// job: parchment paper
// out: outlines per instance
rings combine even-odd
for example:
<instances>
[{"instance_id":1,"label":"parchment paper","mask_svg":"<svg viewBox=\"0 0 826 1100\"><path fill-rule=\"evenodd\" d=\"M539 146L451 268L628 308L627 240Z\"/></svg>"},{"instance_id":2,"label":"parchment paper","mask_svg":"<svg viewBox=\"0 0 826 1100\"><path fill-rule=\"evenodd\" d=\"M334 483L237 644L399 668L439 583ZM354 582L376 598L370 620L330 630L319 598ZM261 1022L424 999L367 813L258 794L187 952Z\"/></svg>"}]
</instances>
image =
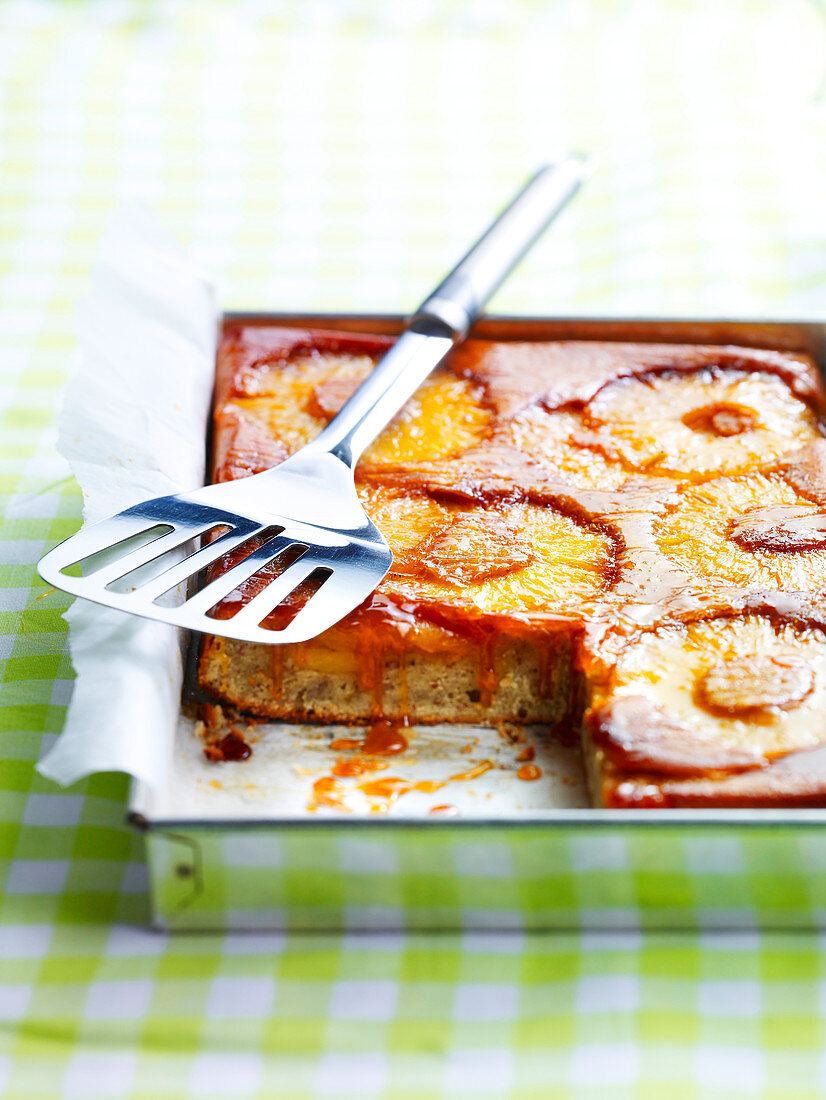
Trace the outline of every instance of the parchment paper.
<instances>
[{"instance_id":1,"label":"parchment paper","mask_svg":"<svg viewBox=\"0 0 826 1100\"><path fill-rule=\"evenodd\" d=\"M213 284L147 211L136 208L120 214L103 240L87 297L79 310L80 367L68 386L60 418L58 448L68 462L84 493L84 521L93 522L150 497L192 489L204 483L206 425L213 382L218 313ZM96 771L123 770L156 790L167 786L180 705L182 678L182 636L176 628L77 600L67 613L71 657L77 676L63 734L38 766L41 774L65 785Z\"/></svg>"},{"instance_id":2,"label":"parchment paper","mask_svg":"<svg viewBox=\"0 0 826 1100\"><path fill-rule=\"evenodd\" d=\"M211 282L145 211L136 210L120 216L104 240L79 321L80 367L68 388L60 421L59 447L84 491L84 520L94 522L150 497L188 490L204 483L206 426L213 383L218 312ZM38 768L42 774L65 785L96 771L125 771L139 781L132 794L132 807L152 819L289 819L307 814L313 779L329 773L337 757L330 747L335 729L276 723L258 724L251 759L217 766L206 761L192 721L180 714L184 639L176 628L77 600L66 615L70 628L70 650L77 677L64 731ZM409 780L448 780L485 759L494 766L473 782L450 782L450 803L464 816L520 816L586 804L579 749L533 734L544 782L525 784L517 779L519 745L507 743L492 729L454 726L410 730L411 750L393 760L393 774ZM388 810L391 816L422 816L445 796L441 790L427 796L413 792ZM370 814L371 806L354 781L347 793L346 808L353 814ZM321 808L324 816L342 816L336 809Z\"/></svg>"}]
</instances>

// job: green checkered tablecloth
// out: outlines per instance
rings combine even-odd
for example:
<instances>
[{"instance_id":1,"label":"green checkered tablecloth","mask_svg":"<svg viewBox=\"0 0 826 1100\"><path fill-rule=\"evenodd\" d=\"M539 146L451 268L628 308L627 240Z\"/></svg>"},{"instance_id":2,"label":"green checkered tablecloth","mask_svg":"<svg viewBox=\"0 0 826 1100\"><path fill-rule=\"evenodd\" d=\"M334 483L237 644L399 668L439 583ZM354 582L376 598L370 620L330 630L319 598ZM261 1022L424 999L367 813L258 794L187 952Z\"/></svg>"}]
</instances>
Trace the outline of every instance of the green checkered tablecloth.
<instances>
[{"instance_id":1,"label":"green checkered tablecloth","mask_svg":"<svg viewBox=\"0 0 826 1100\"><path fill-rule=\"evenodd\" d=\"M79 523L80 497L54 447L57 398L73 362L73 306L85 288L97 238L118 206L136 200L148 203L220 281L228 308L404 311L420 297L540 158L568 146L596 152L602 167L579 199L491 306L500 312L823 316L826 303L826 27L821 6L806 0L458 0L452 3L367 0L209 0L4 0L0 5L0 481L5 506L0 535L2 647L0 822L3 887L0 915L0 1096L162 1098L225 1096L297 1098L532 1097L816 1097L826 1093L826 952L817 933L646 933L166 936L148 931L142 843L123 826L126 781L100 775L63 792L34 773L34 762L60 730L73 676L65 650L64 599L37 582L32 562Z\"/></svg>"}]
</instances>

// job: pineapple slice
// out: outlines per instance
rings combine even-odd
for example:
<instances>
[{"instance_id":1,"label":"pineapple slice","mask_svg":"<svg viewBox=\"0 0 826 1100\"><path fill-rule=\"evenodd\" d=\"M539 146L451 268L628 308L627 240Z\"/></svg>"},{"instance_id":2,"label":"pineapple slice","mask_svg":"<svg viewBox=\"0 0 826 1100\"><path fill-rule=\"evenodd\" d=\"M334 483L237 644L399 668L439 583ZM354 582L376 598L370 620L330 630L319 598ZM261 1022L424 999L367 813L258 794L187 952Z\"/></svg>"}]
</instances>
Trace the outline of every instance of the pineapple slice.
<instances>
[{"instance_id":1,"label":"pineapple slice","mask_svg":"<svg viewBox=\"0 0 826 1100\"><path fill-rule=\"evenodd\" d=\"M801 495L779 475L754 474L746 477L719 480L687 487L681 495L680 504L659 523L655 533L659 546L672 561L690 572L742 587L758 587L783 591L813 591L826 586L826 511Z\"/></svg>"},{"instance_id":2,"label":"pineapple slice","mask_svg":"<svg viewBox=\"0 0 826 1100\"><path fill-rule=\"evenodd\" d=\"M795 709L814 688L814 674L810 666L802 663L794 656L768 656L764 654L735 656L731 661L716 665L707 672L700 683L698 697L704 707L711 712L727 716L743 716L774 708L781 710Z\"/></svg>"},{"instance_id":3,"label":"pineapple slice","mask_svg":"<svg viewBox=\"0 0 826 1100\"><path fill-rule=\"evenodd\" d=\"M606 386L586 407L586 420L591 429L573 441L639 471L694 480L743 473L819 436L816 419L810 408L794 395L782 379L767 373L721 370L687 374L666 373L662 375L624 379Z\"/></svg>"},{"instance_id":4,"label":"pineapple slice","mask_svg":"<svg viewBox=\"0 0 826 1100\"><path fill-rule=\"evenodd\" d=\"M281 363L269 370L255 373L244 379L244 396L234 396L230 407L284 445L290 455L318 434L329 419L313 401L315 388L329 382L354 388L369 374L376 362L371 356L316 354Z\"/></svg>"},{"instance_id":5,"label":"pineapple slice","mask_svg":"<svg viewBox=\"0 0 826 1100\"><path fill-rule=\"evenodd\" d=\"M479 388L472 381L458 378L450 373L437 371L426 380L394 419L365 451L361 464L366 468L398 466L441 458L452 458L461 454L485 435L491 420L491 412L481 404Z\"/></svg>"},{"instance_id":6,"label":"pineapple slice","mask_svg":"<svg viewBox=\"0 0 826 1100\"><path fill-rule=\"evenodd\" d=\"M622 464L607 457L602 453L575 445L574 439L584 431L583 413L561 410L549 411L538 405L530 405L497 427L491 443L505 443L560 472L562 480L576 488L608 490L615 490L625 482L630 474Z\"/></svg>"},{"instance_id":7,"label":"pineapple slice","mask_svg":"<svg viewBox=\"0 0 826 1100\"><path fill-rule=\"evenodd\" d=\"M686 625L682 624L662 627L646 634L623 651L612 674L607 694L614 703L622 698L641 697L650 704L650 712L665 717L670 732L684 728L686 738L708 744L730 755L739 748L770 756L826 742L826 723L823 716L826 703L826 633L819 627L797 623L775 623L765 615L753 614L738 618L717 618ZM652 727L651 739L656 742L657 724Z\"/></svg>"},{"instance_id":8,"label":"pineapple slice","mask_svg":"<svg viewBox=\"0 0 826 1100\"><path fill-rule=\"evenodd\" d=\"M365 510L387 540L393 553L391 576L404 576L416 574L418 557L414 551L422 541L444 518L445 507L423 493L395 489L369 483L357 483L357 490L359 498Z\"/></svg>"},{"instance_id":9,"label":"pineapple slice","mask_svg":"<svg viewBox=\"0 0 826 1100\"><path fill-rule=\"evenodd\" d=\"M426 574L433 579L461 587L476 585L495 578L501 578L525 569L537 559L525 528L519 523L518 518L483 509L475 510L454 513L418 546L418 556Z\"/></svg>"},{"instance_id":10,"label":"pineapple slice","mask_svg":"<svg viewBox=\"0 0 826 1100\"><path fill-rule=\"evenodd\" d=\"M483 613L540 615L581 608L583 601L596 598L612 582L616 556L614 539L605 529L585 524L551 508L517 503L505 508L450 505L405 490L359 486L362 501L394 552L393 567L378 591L400 602L472 607Z\"/></svg>"},{"instance_id":11,"label":"pineapple slice","mask_svg":"<svg viewBox=\"0 0 826 1100\"><path fill-rule=\"evenodd\" d=\"M371 371L375 361L369 356L323 354L293 360L257 380L257 393L234 398L231 407L263 429L266 434L279 440L289 453L293 453L317 435ZM365 452L361 463L364 468L394 466L460 454L483 436L490 422L490 412L480 403L478 386L447 371L438 371L422 384L416 393Z\"/></svg>"}]
</instances>

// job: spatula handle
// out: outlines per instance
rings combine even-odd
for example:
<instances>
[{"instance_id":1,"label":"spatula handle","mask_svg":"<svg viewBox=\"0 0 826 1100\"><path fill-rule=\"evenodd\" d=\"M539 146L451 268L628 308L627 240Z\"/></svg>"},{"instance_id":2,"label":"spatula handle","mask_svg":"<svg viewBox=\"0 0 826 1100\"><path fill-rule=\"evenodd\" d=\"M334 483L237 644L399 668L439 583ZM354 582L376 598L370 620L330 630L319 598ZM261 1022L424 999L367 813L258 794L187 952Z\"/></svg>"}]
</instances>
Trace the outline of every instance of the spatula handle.
<instances>
[{"instance_id":1,"label":"spatula handle","mask_svg":"<svg viewBox=\"0 0 826 1100\"><path fill-rule=\"evenodd\" d=\"M409 327L417 329L429 324L458 341L464 338L486 303L511 271L577 191L590 172L587 159L573 154L558 163L542 166L530 179L480 238L439 285L425 300L413 316Z\"/></svg>"},{"instance_id":2,"label":"spatula handle","mask_svg":"<svg viewBox=\"0 0 826 1100\"><path fill-rule=\"evenodd\" d=\"M558 213L562 210L591 172L586 158L570 155L558 163L540 168L464 257L414 313L404 333L320 435L308 445L312 451L327 450L352 467L365 448L386 425L458 340L462 340L495 290Z\"/></svg>"}]
</instances>

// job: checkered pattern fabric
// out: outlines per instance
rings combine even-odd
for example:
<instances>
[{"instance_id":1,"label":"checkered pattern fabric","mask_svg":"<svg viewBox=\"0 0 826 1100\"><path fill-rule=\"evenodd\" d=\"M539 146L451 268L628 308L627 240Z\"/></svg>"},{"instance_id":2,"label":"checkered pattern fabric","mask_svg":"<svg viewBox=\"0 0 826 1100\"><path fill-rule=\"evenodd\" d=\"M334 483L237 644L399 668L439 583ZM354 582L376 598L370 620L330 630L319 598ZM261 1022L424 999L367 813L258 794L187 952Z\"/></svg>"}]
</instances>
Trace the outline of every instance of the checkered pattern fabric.
<instances>
[{"instance_id":1,"label":"checkered pattern fabric","mask_svg":"<svg viewBox=\"0 0 826 1100\"><path fill-rule=\"evenodd\" d=\"M824 28L821 6L805 0L625 0L422 0L204 0L6 0L0 7L0 622L3 662L0 701L0 1094L9 1097L353 1097L391 1100L424 1096L523 1097L816 1097L826 1091L822 1045L826 1021L826 956L815 934L606 934L165 936L142 929L148 915L141 843L122 825L127 784L119 776L99 776L62 792L34 774L33 762L59 732L71 684L60 596L38 584L32 562L79 523L80 497L54 447L56 406L74 354L73 307L84 289L97 239L115 208L134 199L148 203L221 281L228 308L401 310L414 305L538 160L568 146L593 151L602 167L579 199L500 293L491 308L502 312L822 316L826 299Z\"/></svg>"},{"instance_id":2,"label":"checkered pattern fabric","mask_svg":"<svg viewBox=\"0 0 826 1100\"><path fill-rule=\"evenodd\" d=\"M160 828L151 832L147 842L156 922L162 927L178 930L313 929L387 930L392 929L614 929L796 929L826 926L826 841L822 822L791 826L704 822L685 828L648 822L643 828L623 820L595 825L580 818L575 824L558 822L551 826L470 824L467 828L413 829L401 822L362 823L358 828L313 821L303 826L282 827Z\"/></svg>"}]
</instances>

